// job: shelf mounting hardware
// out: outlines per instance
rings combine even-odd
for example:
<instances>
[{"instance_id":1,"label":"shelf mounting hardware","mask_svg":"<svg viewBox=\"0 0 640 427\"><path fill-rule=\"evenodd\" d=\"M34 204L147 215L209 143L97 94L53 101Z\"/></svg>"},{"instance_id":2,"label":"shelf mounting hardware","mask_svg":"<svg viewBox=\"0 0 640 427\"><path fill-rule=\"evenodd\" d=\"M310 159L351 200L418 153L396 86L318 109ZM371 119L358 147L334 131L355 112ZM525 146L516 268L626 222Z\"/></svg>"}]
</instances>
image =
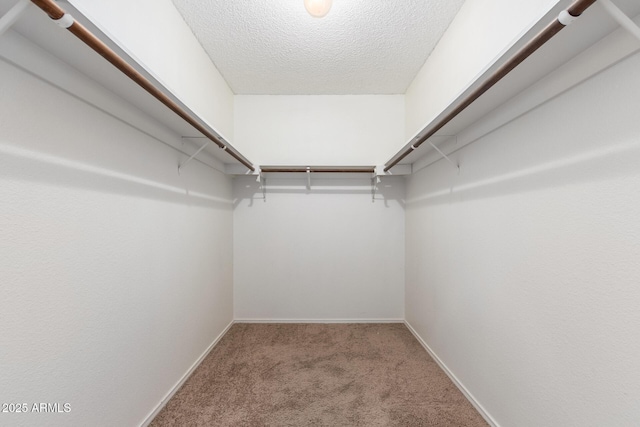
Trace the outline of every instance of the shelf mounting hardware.
<instances>
[{"instance_id":1,"label":"shelf mounting hardware","mask_svg":"<svg viewBox=\"0 0 640 427\"><path fill-rule=\"evenodd\" d=\"M203 145L193 154L186 160L180 163L178 167L178 173L180 174L181 169L192 160L203 150L212 142L209 140ZM223 150L226 149L226 146L223 146ZM188 137L182 137L185 138L190 138ZM196 137L191 137L194 138L198 138Z\"/></svg>"},{"instance_id":2,"label":"shelf mounting hardware","mask_svg":"<svg viewBox=\"0 0 640 427\"><path fill-rule=\"evenodd\" d=\"M449 157L436 146L433 142L429 141L427 141L439 154L451 164L455 167L457 168L458 172L460 171L460 167L459 164L456 163Z\"/></svg>"},{"instance_id":3,"label":"shelf mounting hardware","mask_svg":"<svg viewBox=\"0 0 640 427\"><path fill-rule=\"evenodd\" d=\"M372 199L372 203L376 202L375 201L376 190L376 186L377 182L380 182L380 179L374 171L371 178L371 187Z\"/></svg>"}]
</instances>

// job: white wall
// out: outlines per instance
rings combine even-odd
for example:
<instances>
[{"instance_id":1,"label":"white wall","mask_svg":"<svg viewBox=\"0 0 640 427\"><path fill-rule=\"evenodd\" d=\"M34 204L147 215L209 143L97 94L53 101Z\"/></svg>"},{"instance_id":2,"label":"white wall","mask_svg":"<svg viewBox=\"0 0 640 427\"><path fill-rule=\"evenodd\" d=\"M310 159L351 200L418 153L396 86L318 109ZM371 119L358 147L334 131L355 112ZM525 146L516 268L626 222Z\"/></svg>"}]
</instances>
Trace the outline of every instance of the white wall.
<instances>
[{"instance_id":1,"label":"white wall","mask_svg":"<svg viewBox=\"0 0 640 427\"><path fill-rule=\"evenodd\" d=\"M178 176L176 166L184 156L149 135L0 60L0 259L0 402L13 403L70 403L70 414L0 414L1 425L131 426L140 424L232 320L232 212L230 179L195 161ZM149 120L122 104L129 122ZM165 138L180 139L165 128Z\"/></svg>"},{"instance_id":2,"label":"white wall","mask_svg":"<svg viewBox=\"0 0 640 427\"><path fill-rule=\"evenodd\" d=\"M396 320L404 318L404 179L396 177L386 178L379 184L375 202L372 202L371 179L330 179L314 176L310 192L306 188L306 178L294 179L267 178L266 202L254 177L235 178L234 243L234 310L236 319L275 320Z\"/></svg>"},{"instance_id":3,"label":"white wall","mask_svg":"<svg viewBox=\"0 0 640 427\"><path fill-rule=\"evenodd\" d=\"M300 165L376 165L384 163L393 153L394 148L403 142L404 95L367 95L285 96L235 96L235 146L258 164L267 165L279 164Z\"/></svg>"},{"instance_id":4,"label":"white wall","mask_svg":"<svg viewBox=\"0 0 640 427\"><path fill-rule=\"evenodd\" d=\"M233 108L234 96L227 84L173 4L171 0L112 0L105 2L90 0L69 0L71 4L79 10L137 60L192 110L229 141L233 142Z\"/></svg>"},{"instance_id":5,"label":"white wall","mask_svg":"<svg viewBox=\"0 0 640 427\"><path fill-rule=\"evenodd\" d=\"M407 263L406 318L427 344L499 425L507 426L633 426L640 420L640 342L637 338L640 327L640 221L640 123L638 119L640 56L636 55L480 139L453 155L461 164L460 176L443 160L410 177L407 186L406 249Z\"/></svg>"},{"instance_id":6,"label":"white wall","mask_svg":"<svg viewBox=\"0 0 640 427\"><path fill-rule=\"evenodd\" d=\"M405 130L405 140L399 146L403 145L430 122L443 110L504 50L529 26L537 20L559 0L528 0L524 1L502 0L466 0L459 12L407 90L405 97L406 107ZM570 0L560 0L569 5Z\"/></svg>"}]
</instances>

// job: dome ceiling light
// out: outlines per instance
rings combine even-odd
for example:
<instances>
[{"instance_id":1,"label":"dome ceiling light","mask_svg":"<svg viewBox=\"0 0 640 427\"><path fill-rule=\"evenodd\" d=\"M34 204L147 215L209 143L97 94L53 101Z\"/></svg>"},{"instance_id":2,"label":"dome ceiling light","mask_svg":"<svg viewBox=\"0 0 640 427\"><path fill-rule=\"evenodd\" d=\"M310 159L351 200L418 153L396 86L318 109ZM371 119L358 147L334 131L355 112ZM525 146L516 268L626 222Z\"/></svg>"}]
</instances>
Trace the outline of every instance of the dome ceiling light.
<instances>
[{"instance_id":1,"label":"dome ceiling light","mask_svg":"<svg viewBox=\"0 0 640 427\"><path fill-rule=\"evenodd\" d=\"M330 11L332 4L332 0L304 0L304 5L308 13L312 16L317 18L321 18L325 16Z\"/></svg>"}]
</instances>

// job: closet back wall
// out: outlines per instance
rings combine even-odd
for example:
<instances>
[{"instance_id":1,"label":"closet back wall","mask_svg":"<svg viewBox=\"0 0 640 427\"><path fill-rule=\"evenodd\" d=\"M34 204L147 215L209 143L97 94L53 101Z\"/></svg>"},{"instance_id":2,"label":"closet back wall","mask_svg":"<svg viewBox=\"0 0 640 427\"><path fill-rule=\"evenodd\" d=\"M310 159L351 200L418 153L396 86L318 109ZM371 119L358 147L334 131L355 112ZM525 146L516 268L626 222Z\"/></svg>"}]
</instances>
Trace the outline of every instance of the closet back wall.
<instances>
[{"instance_id":1,"label":"closet back wall","mask_svg":"<svg viewBox=\"0 0 640 427\"><path fill-rule=\"evenodd\" d=\"M365 175L355 179L314 174L309 190L306 175L285 174L267 177L266 201L262 200L262 192L255 176L235 178L234 187L234 299L236 319L318 321L346 320L350 321L402 319L404 310L404 178L386 178L380 183L375 203L371 201L371 177ZM261 96L243 95L235 98L235 145L259 164L310 165L374 165L383 163L392 152L404 142L404 95L339 95Z\"/></svg>"},{"instance_id":2,"label":"closet back wall","mask_svg":"<svg viewBox=\"0 0 640 427\"><path fill-rule=\"evenodd\" d=\"M329 179L313 175L311 190L307 190L307 177L283 179L268 178L266 200L262 200L262 194L255 177L236 178L234 185L236 204L234 212L234 298L236 319L318 321L345 320L398 320L404 318L404 179L400 177L385 178L379 185L376 201L372 202L371 179L367 177L358 179Z\"/></svg>"}]
</instances>

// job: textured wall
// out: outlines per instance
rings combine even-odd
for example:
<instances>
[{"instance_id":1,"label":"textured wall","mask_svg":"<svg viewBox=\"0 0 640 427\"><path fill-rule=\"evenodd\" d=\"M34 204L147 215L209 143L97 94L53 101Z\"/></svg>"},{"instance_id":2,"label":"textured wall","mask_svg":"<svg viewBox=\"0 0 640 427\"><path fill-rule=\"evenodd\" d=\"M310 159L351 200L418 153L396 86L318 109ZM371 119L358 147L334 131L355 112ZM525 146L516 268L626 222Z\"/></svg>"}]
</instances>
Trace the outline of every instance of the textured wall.
<instances>
[{"instance_id":1,"label":"textured wall","mask_svg":"<svg viewBox=\"0 0 640 427\"><path fill-rule=\"evenodd\" d=\"M190 108L229 141L233 142L233 94L227 84L203 49L170 0L111 0L107 2L87 0L70 0L71 3L135 58Z\"/></svg>"},{"instance_id":2,"label":"textured wall","mask_svg":"<svg viewBox=\"0 0 640 427\"><path fill-rule=\"evenodd\" d=\"M70 404L71 413L0 414L0 425L21 426L138 426L232 320L232 212L230 179L194 161L178 176L175 167L183 156L153 138L1 61L0 72L0 267L0 403L47 403Z\"/></svg>"},{"instance_id":3,"label":"textured wall","mask_svg":"<svg viewBox=\"0 0 640 427\"><path fill-rule=\"evenodd\" d=\"M640 327L640 222L640 168L640 125L638 113L640 58L638 54L493 132L455 154L461 165L460 176L443 160L410 177L407 190L406 251L407 260L406 317L419 334L498 424L505 426L633 426L640 420L640 342L637 338Z\"/></svg>"},{"instance_id":4,"label":"textured wall","mask_svg":"<svg viewBox=\"0 0 640 427\"><path fill-rule=\"evenodd\" d=\"M236 147L258 164L329 165L378 165L389 159L395 148L403 143L404 95L312 96L247 96L235 96L235 123Z\"/></svg>"},{"instance_id":5,"label":"textured wall","mask_svg":"<svg viewBox=\"0 0 640 427\"><path fill-rule=\"evenodd\" d=\"M432 120L470 84L478 74L521 34L524 28L536 21L559 0L528 0L523 1L503 0L467 0L407 90L405 98L406 102L405 136L406 142ZM560 0L570 5L571 0Z\"/></svg>"},{"instance_id":6,"label":"textured wall","mask_svg":"<svg viewBox=\"0 0 640 427\"><path fill-rule=\"evenodd\" d=\"M404 302L404 179L395 177L387 178L379 185L376 202L372 204L371 179L325 179L313 176L311 191L306 190L306 179L282 179L268 178L266 201L261 200L262 194L254 177L236 178L234 185L236 204L234 212L234 302L236 318L265 320L402 319Z\"/></svg>"}]
</instances>

